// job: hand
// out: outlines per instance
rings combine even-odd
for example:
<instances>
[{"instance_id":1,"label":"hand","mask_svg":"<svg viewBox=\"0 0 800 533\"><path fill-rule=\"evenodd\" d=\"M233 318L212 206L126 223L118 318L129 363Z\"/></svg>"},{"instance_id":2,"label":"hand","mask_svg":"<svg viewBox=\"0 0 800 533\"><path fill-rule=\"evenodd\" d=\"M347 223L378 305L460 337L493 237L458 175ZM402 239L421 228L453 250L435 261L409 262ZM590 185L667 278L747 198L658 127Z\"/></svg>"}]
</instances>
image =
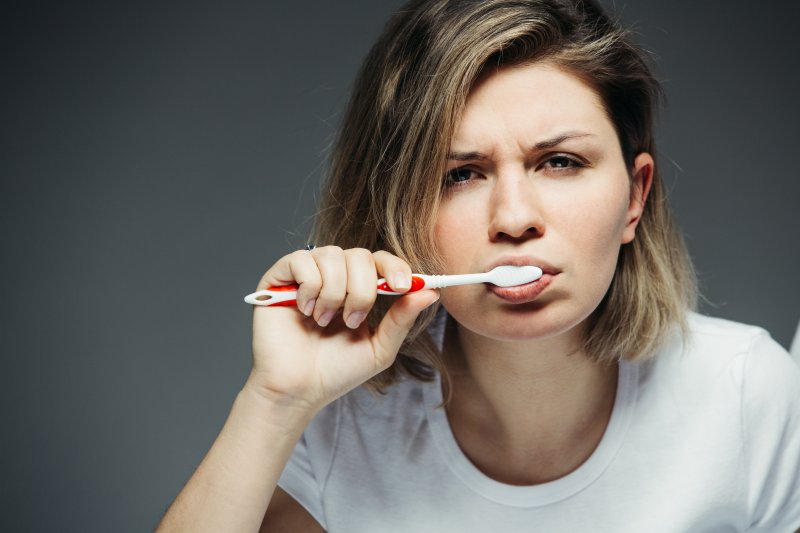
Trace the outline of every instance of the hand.
<instances>
[{"instance_id":1,"label":"hand","mask_svg":"<svg viewBox=\"0 0 800 533\"><path fill-rule=\"evenodd\" d=\"M438 299L438 292L426 290L398 297L375 330L371 332L364 320L375 302L378 277L385 277L390 287L397 292L406 292L411 285L411 269L403 260L385 251L371 252L365 249L342 249L332 245L308 251L302 250L283 256L264 274L256 290L293 283L298 283L297 308L253 306L253 366L247 385L274 401L315 411L389 367L393 362L402 343L420 312Z\"/></svg>"}]
</instances>

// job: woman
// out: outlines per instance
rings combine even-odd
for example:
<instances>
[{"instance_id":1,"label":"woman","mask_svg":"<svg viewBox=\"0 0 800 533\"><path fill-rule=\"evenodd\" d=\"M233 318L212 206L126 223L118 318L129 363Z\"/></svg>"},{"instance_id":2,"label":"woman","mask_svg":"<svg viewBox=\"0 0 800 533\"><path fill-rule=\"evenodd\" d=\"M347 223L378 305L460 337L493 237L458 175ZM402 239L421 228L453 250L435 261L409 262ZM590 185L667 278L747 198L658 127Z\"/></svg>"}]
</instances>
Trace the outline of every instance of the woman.
<instances>
[{"instance_id":1,"label":"woman","mask_svg":"<svg viewBox=\"0 0 800 533\"><path fill-rule=\"evenodd\" d=\"M281 257L264 275L257 288L300 283L297 309L257 307L254 311L253 368L217 441L164 518L160 530L261 531L794 531L800 524L800 371L764 330L694 315L694 280L688 255L670 218L656 164L652 120L659 89L639 50L593 1L412 1L392 19L362 67L333 156L330 176L317 221L313 248ZM381 276L398 292L410 288L410 273L480 273L502 264L534 264L545 272L539 281L510 289L474 284L376 301L375 284Z\"/></svg>"}]
</instances>

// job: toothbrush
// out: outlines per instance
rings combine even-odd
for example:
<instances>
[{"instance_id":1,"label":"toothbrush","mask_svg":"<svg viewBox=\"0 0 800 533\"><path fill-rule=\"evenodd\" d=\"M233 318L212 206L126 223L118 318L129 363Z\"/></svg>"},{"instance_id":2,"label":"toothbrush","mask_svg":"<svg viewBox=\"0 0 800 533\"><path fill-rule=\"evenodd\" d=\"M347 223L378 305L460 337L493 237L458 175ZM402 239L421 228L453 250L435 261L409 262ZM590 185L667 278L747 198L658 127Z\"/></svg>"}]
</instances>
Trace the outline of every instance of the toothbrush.
<instances>
[{"instance_id":1,"label":"toothbrush","mask_svg":"<svg viewBox=\"0 0 800 533\"><path fill-rule=\"evenodd\" d=\"M438 289L452 286L481 283L489 283L503 287L507 287L525 284L539 279L543 273L539 267L502 265L484 273L453 275L434 275L412 274L411 288L406 292L395 292L390 289L384 278L378 279L377 293L384 295L400 295L425 289ZM244 301L249 304L265 306L296 306L296 297L299 286L295 284L282 286L272 287L245 296Z\"/></svg>"}]
</instances>

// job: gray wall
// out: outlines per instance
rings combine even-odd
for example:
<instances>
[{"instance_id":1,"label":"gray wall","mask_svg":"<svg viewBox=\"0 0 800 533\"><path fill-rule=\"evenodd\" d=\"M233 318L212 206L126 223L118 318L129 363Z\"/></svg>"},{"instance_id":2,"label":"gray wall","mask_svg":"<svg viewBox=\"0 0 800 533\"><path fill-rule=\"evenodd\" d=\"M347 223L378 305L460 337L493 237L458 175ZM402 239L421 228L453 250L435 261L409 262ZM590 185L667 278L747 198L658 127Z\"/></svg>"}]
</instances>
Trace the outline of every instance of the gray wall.
<instances>
[{"instance_id":1,"label":"gray wall","mask_svg":"<svg viewBox=\"0 0 800 533\"><path fill-rule=\"evenodd\" d=\"M250 366L250 308L241 301L273 259L303 244L302 227L309 213L324 156L357 66L398 1L272 3L237 0L230 2L5 2L0 9L0 177L0 235L3 251L0 397L3 407L0 446L0 529L5 531L130 532L151 530L212 443ZM676 211L697 264L710 314L765 326L787 348L800 315L798 182L797 17L793 3L653 1L616 4L621 19L636 26L644 43L658 54L656 67L671 100L660 126L662 158Z\"/></svg>"}]
</instances>

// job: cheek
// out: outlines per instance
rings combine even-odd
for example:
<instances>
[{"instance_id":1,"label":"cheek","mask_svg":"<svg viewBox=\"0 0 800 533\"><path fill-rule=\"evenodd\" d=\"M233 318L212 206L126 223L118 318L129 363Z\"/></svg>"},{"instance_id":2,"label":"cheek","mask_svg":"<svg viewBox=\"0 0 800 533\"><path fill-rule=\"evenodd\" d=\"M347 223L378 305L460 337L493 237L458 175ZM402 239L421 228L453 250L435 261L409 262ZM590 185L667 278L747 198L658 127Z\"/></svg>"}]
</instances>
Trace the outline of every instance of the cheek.
<instances>
[{"instance_id":1,"label":"cheek","mask_svg":"<svg viewBox=\"0 0 800 533\"><path fill-rule=\"evenodd\" d=\"M624 182L620 186L607 189L601 194L587 195L577 204L568 217L565 213L562 219L566 223L558 230L564 240L570 240L570 247L574 254L572 268L582 289L584 298L594 307L607 291L616 269L622 237L627 221L627 186Z\"/></svg>"},{"instance_id":2,"label":"cheek","mask_svg":"<svg viewBox=\"0 0 800 533\"><path fill-rule=\"evenodd\" d=\"M453 203L441 205L434 224L434 242L444 265L449 271L445 273L463 272L466 267L460 263L468 262L468 258L471 256L470 251L479 241L480 233L485 233L485 227L482 231L478 216L465 216L465 213L474 213L474 211Z\"/></svg>"},{"instance_id":3,"label":"cheek","mask_svg":"<svg viewBox=\"0 0 800 533\"><path fill-rule=\"evenodd\" d=\"M571 203L561 202L561 213L557 218L564 222L560 229L563 233L563 237L572 239L582 250L591 251L593 255L616 251L620 243L627 220L627 208L628 204L627 187L624 183L619 186L599 191L589 191L584 195L575 195Z\"/></svg>"}]
</instances>

